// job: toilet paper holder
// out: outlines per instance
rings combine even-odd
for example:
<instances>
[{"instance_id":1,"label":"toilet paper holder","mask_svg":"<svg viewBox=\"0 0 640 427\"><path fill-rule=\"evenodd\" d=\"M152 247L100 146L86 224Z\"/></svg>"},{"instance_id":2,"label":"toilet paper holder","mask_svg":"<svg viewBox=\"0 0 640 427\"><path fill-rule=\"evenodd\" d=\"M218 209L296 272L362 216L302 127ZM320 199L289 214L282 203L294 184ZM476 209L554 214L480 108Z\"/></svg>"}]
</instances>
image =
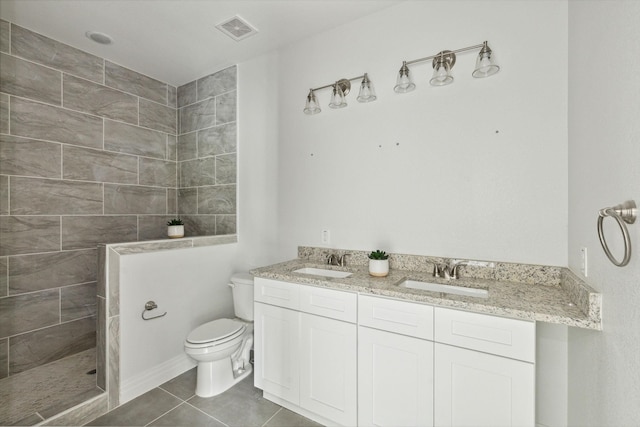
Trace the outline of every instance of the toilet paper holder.
<instances>
[{"instance_id":1,"label":"toilet paper holder","mask_svg":"<svg viewBox=\"0 0 640 427\"><path fill-rule=\"evenodd\" d=\"M143 320L152 320L157 318L164 317L167 313L166 311L162 314L151 317L145 317L145 313L152 310L156 309L158 307L156 303L155 302L150 300L150 301L146 302L143 310L141 316Z\"/></svg>"}]
</instances>

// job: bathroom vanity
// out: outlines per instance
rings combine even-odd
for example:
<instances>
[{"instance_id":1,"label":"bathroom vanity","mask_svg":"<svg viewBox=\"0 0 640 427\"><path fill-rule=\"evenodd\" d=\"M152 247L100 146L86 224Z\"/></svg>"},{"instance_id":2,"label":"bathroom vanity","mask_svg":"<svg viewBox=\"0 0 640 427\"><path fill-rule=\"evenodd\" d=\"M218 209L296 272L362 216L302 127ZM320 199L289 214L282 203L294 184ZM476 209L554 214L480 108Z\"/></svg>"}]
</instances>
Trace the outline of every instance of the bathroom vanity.
<instances>
[{"instance_id":1,"label":"bathroom vanity","mask_svg":"<svg viewBox=\"0 0 640 427\"><path fill-rule=\"evenodd\" d=\"M364 266L332 267L303 258L255 270L255 385L263 390L264 397L325 425L402 426L535 426L536 320L599 329L598 296L582 283L574 284L587 293L591 313L584 313L571 298L572 292L579 296L580 290L571 291L567 286L524 283L469 277L458 282L462 288L487 290L486 296L428 291L398 286L408 279L457 286L454 282L434 279L425 271L393 268L388 278L370 278ZM467 274L486 275L486 271L478 273L468 269Z\"/></svg>"}]
</instances>

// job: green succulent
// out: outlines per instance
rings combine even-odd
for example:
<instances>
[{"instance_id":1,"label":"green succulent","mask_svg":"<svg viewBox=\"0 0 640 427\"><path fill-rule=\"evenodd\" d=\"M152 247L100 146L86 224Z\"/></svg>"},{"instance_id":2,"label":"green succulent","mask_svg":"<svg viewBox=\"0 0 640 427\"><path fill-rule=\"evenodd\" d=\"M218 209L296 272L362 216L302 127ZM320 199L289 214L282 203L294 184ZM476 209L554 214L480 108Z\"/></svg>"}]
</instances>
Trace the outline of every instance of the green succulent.
<instances>
[{"instance_id":1,"label":"green succulent","mask_svg":"<svg viewBox=\"0 0 640 427\"><path fill-rule=\"evenodd\" d=\"M377 250L376 250L371 252L368 256L369 259L378 260L385 260L389 258L389 256L385 251Z\"/></svg>"},{"instance_id":2,"label":"green succulent","mask_svg":"<svg viewBox=\"0 0 640 427\"><path fill-rule=\"evenodd\" d=\"M184 221L179 218L174 218L167 222L167 225L170 226L184 225Z\"/></svg>"}]
</instances>

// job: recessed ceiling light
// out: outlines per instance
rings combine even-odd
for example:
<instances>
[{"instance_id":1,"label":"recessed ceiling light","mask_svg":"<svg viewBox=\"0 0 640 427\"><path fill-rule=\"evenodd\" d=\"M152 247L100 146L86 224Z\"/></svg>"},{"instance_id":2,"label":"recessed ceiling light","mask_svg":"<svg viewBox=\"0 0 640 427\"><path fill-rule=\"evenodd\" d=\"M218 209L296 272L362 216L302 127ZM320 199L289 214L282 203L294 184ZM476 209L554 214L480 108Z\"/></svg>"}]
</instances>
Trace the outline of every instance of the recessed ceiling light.
<instances>
[{"instance_id":1,"label":"recessed ceiling light","mask_svg":"<svg viewBox=\"0 0 640 427\"><path fill-rule=\"evenodd\" d=\"M88 38L97 43L104 45L108 45L113 43L113 39L108 35L104 33L92 31L87 31L85 34Z\"/></svg>"},{"instance_id":2,"label":"recessed ceiling light","mask_svg":"<svg viewBox=\"0 0 640 427\"><path fill-rule=\"evenodd\" d=\"M258 30L241 17L237 15L217 25L215 27L236 41L239 41L255 34L257 34Z\"/></svg>"}]
</instances>

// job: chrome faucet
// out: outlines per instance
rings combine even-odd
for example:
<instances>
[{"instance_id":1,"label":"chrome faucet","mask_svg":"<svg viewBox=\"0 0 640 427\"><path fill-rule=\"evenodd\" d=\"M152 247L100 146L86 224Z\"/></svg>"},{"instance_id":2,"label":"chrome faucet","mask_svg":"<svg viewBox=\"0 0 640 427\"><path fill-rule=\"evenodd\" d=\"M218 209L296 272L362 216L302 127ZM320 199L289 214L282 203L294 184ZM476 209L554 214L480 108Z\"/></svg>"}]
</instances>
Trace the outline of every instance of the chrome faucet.
<instances>
[{"instance_id":1,"label":"chrome faucet","mask_svg":"<svg viewBox=\"0 0 640 427\"><path fill-rule=\"evenodd\" d=\"M448 265L444 264L434 264L433 277L438 277L438 278L442 277L447 280L454 279L454 280L458 278L458 270L459 266L469 264L465 261L452 262Z\"/></svg>"},{"instance_id":2,"label":"chrome faucet","mask_svg":"<svg viewBox=\"0 0 640 427\"><path fill-rule=\"evenodd\" d=\"M346 266L346 256L351 255L348 253L346 253L340 256L336 254L331 254L327 256L327 264L337 266L342 266L342 267Z\"/></svg>"}]
</instances>

